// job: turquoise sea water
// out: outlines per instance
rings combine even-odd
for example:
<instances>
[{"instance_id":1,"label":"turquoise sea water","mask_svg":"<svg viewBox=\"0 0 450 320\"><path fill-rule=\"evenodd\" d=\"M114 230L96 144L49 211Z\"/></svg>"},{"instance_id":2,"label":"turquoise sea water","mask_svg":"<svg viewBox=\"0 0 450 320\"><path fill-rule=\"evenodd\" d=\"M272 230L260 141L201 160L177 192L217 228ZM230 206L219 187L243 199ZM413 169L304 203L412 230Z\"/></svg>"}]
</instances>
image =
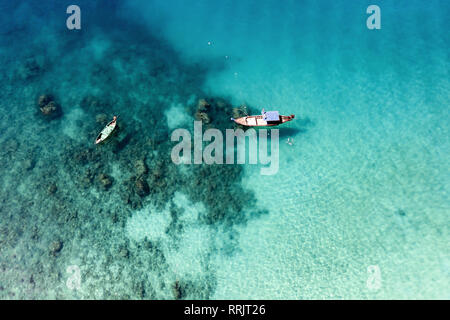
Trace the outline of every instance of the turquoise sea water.
<instances>
[{"instance_id":1,"label":"turquoise sea water","mask_svg":"<svg viewBox=\"0 0 450 320\"><path fill-rule=\"evenodd\" d=\"M69 32L65 25L67 2L0 1L0 110L0 162L0 299L389 299L450 299L449 215L450 208L449 73L449 1L248 1L77 1L82 13L82 30ZM260 176L260 165L174 165L170 159L172 130L192 127L199 98L209 102L209 126L223 130L234 127L229 121L235 108L245 104L249 112L258 114L262 108L296 115L296 119L280 128L280 165L277 175ZM119 115L119 130L105 145L93 146L96 135L114 115ZM381 7L381 30L366 29L366 9L372 3ZM39 97L45 94L58 106L53 118L43 115L39 108Z\"/></svg>"}]
</instances>

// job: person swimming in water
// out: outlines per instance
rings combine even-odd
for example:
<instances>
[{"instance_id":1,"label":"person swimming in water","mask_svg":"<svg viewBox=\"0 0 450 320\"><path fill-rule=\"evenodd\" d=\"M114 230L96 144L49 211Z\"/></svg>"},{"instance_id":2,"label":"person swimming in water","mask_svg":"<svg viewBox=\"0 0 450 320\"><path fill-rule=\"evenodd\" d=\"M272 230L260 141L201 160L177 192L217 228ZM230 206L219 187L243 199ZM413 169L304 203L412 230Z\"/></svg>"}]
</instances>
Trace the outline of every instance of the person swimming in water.
<instances>
[{"instance_id":1,"label":"person swimming in water","mask_svg":"<svg viewBox=\"0 0 450 320\"><path fill-rule=\"evenodd\" d=\"M288 145L292 146L294 142L295 141L291 138L289 136L286 142Z\"/></svg>"}]
</instances>

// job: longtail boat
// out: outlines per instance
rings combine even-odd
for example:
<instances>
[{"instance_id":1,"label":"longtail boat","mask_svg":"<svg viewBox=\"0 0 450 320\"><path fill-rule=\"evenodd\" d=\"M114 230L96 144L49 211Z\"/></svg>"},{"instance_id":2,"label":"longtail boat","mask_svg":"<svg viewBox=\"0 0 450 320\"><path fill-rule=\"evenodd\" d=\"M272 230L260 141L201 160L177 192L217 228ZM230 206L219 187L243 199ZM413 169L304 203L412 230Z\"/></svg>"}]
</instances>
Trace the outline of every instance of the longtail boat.
<instances>
[{"instance_id":1,"label":"longtail boat","mask_svg":"<svg viewBox=\"0 0 450 320\"><path fill-rule=\"evenodd\" d=\"M231 120L237 123L244 126L257 127L276 126L286 122L290 121L296 117L293 114L288 116L280 115L278 111L267 111L267 112L263 109L261 115L253 115L237 118L238 119L231 118Z\"/></svg>"}]
</instances>

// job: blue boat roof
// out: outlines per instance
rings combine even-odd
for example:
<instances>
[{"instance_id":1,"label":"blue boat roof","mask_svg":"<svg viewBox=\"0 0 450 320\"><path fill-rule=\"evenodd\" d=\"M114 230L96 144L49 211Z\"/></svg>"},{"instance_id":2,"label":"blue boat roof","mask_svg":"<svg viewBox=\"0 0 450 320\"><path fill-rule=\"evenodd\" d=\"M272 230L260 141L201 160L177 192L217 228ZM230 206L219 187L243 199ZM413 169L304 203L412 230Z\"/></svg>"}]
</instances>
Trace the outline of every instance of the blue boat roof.
<instances>
[{"instance_id":1,"label":"blue boat roof","mask_svg":"<svg viewBox=\"0 0 450 320\"><path fill-rule=\"evenodd\" d=\"M264 113L264 120L269 121L279 121L279 118L280 116L278 111L268 111Z\"/></svg>"}]
</instances>

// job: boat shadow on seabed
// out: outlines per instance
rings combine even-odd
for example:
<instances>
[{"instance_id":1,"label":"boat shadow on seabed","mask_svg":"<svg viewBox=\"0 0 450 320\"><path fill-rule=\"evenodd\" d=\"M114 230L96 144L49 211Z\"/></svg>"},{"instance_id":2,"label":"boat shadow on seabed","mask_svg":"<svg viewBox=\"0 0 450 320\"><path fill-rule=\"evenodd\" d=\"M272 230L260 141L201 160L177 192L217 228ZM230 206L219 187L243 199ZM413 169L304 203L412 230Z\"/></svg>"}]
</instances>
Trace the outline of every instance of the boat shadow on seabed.
<instances>
[{"instance_id":1,"label":"boat shadow on seabed","mask_svg":"<svg viewBox=\"0 0 450 320\"><path fill-rule=\"evenodd\" d=\"M118 122L114 130L108 137L108 138L96 145L97 148L106 148L111 149L113 153L117 153L124 149L132 139L134 133L129 131L125 126L123 122L120 123Z\"/></svg>"},{"instance_id":2,"label":"boat shadow on seabed","mask_svg":"<svg viewBox=\"0 0 450 320\"><path fill-rule=\"evenodd\" d=\"M314 125L314 124L310 118L306 117L304 118L297 118L295 119L296 127L286 127L290 125L288 123L287 126L279 127L279 137L282 138L292 138L292 137L306 133L310 127ZM275 130L278 127L274 127Z\"/></svg>"}]
</instances>

